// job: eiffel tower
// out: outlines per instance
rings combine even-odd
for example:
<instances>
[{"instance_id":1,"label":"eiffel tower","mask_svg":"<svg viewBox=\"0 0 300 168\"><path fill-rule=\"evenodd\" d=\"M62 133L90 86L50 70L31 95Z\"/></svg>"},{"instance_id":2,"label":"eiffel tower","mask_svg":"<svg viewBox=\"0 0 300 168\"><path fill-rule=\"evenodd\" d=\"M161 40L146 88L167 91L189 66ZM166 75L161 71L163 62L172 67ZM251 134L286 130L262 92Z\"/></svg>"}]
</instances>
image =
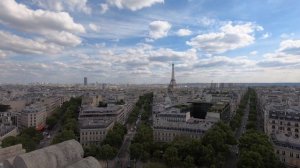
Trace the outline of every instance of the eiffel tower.
<instances>
[{"instance_id":1,"label":"eiffel tower","mask_svg":"<svg viewBox=\"0 0 300 168\"><path fill-rule=\"evenodd\" d=\"M168 87L169 92L170 91L173 91L175 89L176 85L175 75L174 68L174 64L172 64L172 75L170 83Z\"/></svg>"}]
</instances>

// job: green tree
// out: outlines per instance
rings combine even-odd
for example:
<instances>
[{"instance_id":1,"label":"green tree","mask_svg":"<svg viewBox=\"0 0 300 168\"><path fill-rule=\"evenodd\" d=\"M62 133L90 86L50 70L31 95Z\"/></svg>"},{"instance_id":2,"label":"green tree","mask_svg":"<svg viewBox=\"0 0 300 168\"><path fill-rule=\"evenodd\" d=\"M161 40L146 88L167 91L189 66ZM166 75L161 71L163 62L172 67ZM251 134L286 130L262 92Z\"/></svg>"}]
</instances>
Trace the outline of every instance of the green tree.
<instances>
[{"instance_id":1,"label":"green tree","mask_svg":"<svg viewBox=\"0 0 300 168\"><path fill-rule=\"evenodd\" d=\"M49 129L52 129L57 123L58 122L56 117L52 116L48 117L47 116L46 123L47 124Z\"/></svg>"},{"instance_id":2,"label":"green tree","mask_svg":"<svg viewBox=\"0 0 300 168\"><path fill-rule=\"evenodd\" d=\"M63 126L63 129L66 130L70 130L76 132L77 130L77 126L78 124L76 119L74 118L68 118Z\"/></svg>"},{"instance_id":3,"label":"green tree","mask_svg":"<svg viewBox=\"0 0 300 168\"><path fill-rule=\"evenodd\" d=\"M179 162L178 153L177 149L174 147L168 147L166 150L166 151L164 155L164 159L166 162L168 166L172 167L176 166Z\"/></svg>"},{"instance_id":4,"label":"green tree","mask_svg":"<svg viewBox=\"0 0 300 168\"><path fill-rule=\"evenodd\" d=\"M263 168L263 159L261 155L259 153L251 151L246 151L242 153L237 165L238 168L252 168L254 167L259 168Z\"/></svg>"},{"instance_id":5,"label":"green tree","mask_svg":"<svg viewBox=\"0 0 300 168\"><path fill-rule=\"evenodd\" d=\"M37 131L34 127L29 127L31 128L27 128L23 130L22 131L20 134L20 136L27 136L31 138L34 142L39 143L43 138L43 136L41 132Z\"/></svg>"},{"instance_id":6,"label":"green tree","mask_svg":"<svg viewBox=\"0 0 300 168\"><path fill-rule=\"evenodd\" d=\"M108 144L107 144L103 146L102 146L99 152L99 154L100 158L106 160L107 166L108 168L108 160L110 160L114 158L117 154L117 149L113 147Z\"/></svg>"},{"instance_id":7,"label":"green tree","mask_svg":"<svg viewBox=\"0 0 300 168\"><path fill-rule=\"evenodd\" d=\"M195 167L194 162L194 158L192 156L188 155L184 160L184 167L187 168L191 168Z\"/></svg>"},{"instance_id":8,"label":"green tree","mask_svg":"<svg viewBox=\"0 0 300 168\"><path fill-rule=\"evenodd\" d=\"M27 151L25 152L29 152L35 150L37 146L39 143L39 141L35 142L33 138L30 136L26 134L22 134L24 135L18 137L19 141L23 146L23 148Z\"/></svg>"},{"instance_id":9,"label":"green tree","mask_svg":"<svg viewBox=\"0 0 300 168\"><path fill-rule=\"evenodd\" d=\"M76 137L73 131L69 130L63 130L63 131L55 136L52 142L52 144L56 144L67 140L76 139Z\"/></svg>"},{"instance_id":10,"label":"green tree","mask_svg":"<svg viewBox=\"0 0 300 168\"><path fill-rule=\"evenodd\" d=\"M99 154L99 150L100 151L98 146L94 145L90 145L90 146L84 148L84 153L85 157L89 156L98 157L97 155Z\"/></svg>"},{"instance_id":11,"label":"green tree","mask_svg":"<svg viewBox=\"0 0 300 168\"><path fill-rule=\"evenodd\" d=\"M3 148L15 145L20 143L17 137L11 136L4 138L2 142L2 145L1 145Z\"/></svg>"}]
</instances>

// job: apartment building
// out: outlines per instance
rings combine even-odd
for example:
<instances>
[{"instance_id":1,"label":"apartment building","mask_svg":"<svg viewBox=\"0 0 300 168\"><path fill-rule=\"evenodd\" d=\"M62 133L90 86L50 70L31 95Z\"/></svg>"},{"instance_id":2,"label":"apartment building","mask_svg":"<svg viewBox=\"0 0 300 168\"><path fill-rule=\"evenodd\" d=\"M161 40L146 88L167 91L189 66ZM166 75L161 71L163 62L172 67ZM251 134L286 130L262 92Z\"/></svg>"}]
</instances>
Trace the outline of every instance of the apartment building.
<instances>
[{"instance_id":1,"label":"apartment building","mask_svg":"<svg viewBox=\"0 0 300 168\"><path fill-rule=\"evenodd\" d=\"M192 137L190 138L200 139L208 129L210 129L213 125L219 121L219 119L215 118L209 118L203 119L191 118L190 116L190 112L183 112L183 113L178 109L171 108L171 109L158 113L153 116L153 131L154 141L161 142L169 142L173 141L175 137L181 136Z\"/></svg>"},{"instance_id":2,"label":"apartment building","mask_svg":"<svg viewBox=\"0 0 300 168\"><path fill-rule=\"evenodd\" d=\"M113 120L108 120L96 119L94 120L84 120L80 122L80 142L82 145L83 146L96 145L100 145L101 142L105 139L106 135L111 128L112 130L112 128L114 124Z\"/></svg>"},{"instance_id":3,"label":"apartment building","mask_svg":"<svg viewBox=\"0 0 300 168\"><path fill-rule=\"evenodd\" d=\"M276 88L260 88L256 89L258 97L258 109L263 113L264 121L264 129L265 133L269 136L273 144L274 148L276 154L283 163L289 167L300 167L300 157L299 159L300 151L300 139L299 135L300 125L300 104L299 100L300 92L294 88L278 87Z\"/></svg>"},{"instance_id":4,"label":"apartment building","mask_svg":"<svg viewBox=\"0 0 300 168\"><path fill-rule=\"evenodd\" d=\"M40 103L36 103L25 107L20 113L19 120L20 129L21 128L35 127L38 130L40 130L44 128L46 124L46 119L47 115L46 106Z\"/></svg>"}]
</instances>

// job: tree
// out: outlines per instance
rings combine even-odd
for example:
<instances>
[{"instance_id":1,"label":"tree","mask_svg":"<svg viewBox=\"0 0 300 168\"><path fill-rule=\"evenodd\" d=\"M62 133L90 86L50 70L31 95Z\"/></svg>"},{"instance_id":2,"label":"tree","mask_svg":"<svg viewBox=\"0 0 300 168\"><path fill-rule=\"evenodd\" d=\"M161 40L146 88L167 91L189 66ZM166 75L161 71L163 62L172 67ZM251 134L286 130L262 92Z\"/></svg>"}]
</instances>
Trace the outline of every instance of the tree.
<instances>
[{"instance_id":1,"label":"tree","mask_svg":"<svg viewBox=\"0 0 300 168\"><path fill-rule=\"evenodd\" d=\"M142 144L138 143L134 143L130 145L130 155L131 159L139 160L140 159L143 152L143 148Z\"/></svg>"},{"instance_id":2,"label":"tree","mask_svg":"<svg viewBox=\"0 0 300 168\"><path fill-rule=\"evenodd\" d=\"M184 160L184 167L187 168L191 168L195 167L194 162L194 158L192 156L188 155Z\"/></svg>"},{"instance_id":3,"label":"tree","mask_svg":"<svg viewBox=\"0 0 300 168\"><path fill-rule=\"evenodd\" d=\"M76 132L77 130L77 120L74 118L69 118L69 120L68 118L63 126L63 129L68 130L70 130Z\"/></svg>"},{"instance_id":4,"label":"tree","mask_svg":"<svg viewBox=\"0 0 300 168\"><path fill-rule=\"evenodd\" d=\"M239 159L237 167L240 168L251 168L255 167L258 168L262 168L263 166L263 159L261 155L259 153L251 151L246 151L242 153L240 159Z\"/></svg>"},{"instance_id":5,"label":"tree","mask_svg":"<svg viewBox=\"0 0 300 168\"><path fill-rule=\"evenodd\" d=\"M174 147L168 147L166 150L166 151L164 155L164 159L166 162L168 166L173 167L179 163L178 152L176 148Z\"/></svg>"},{"instance_id":6,"label":"tree","mask_svg":"<svg viewBox=\"0 0 300 168\"><path fill-rule=\"evenodd\" d=\"M102 146L99 152L100 159L101 158L105 160L106 160L107 166L108 168L108 160L109 160L113 159L116 155L117 153L117 149L113 147L108 144L107 144L103 146Z\"/></svg>"},{"instance_id":7,"label":"tree","mask_svg":"<svg viewBox=\"0 0 300 168\"><path fill-rule=\"evenodd\" d=\"M48 116L46 120L46 124L47 124L49 129L52 129L57 123L57 119L55 117L51 116L49 118Z\"/></svg>"},{"instance_id":8,"label":"tree","mask_svg":"<svg viewBox=\"0 0 300 168\"><path fill-rule=\"evenodd\" d=\"M41 132L37 131L34 127L29 127L31 128L27 128L23 130L22 131L20 134L20 136L27 136L31 138L29 139L32 139L35 143L39 143L43 138L43 136Z\"/></svg>"},{"instance_id":9,"label":"tree","mask_svg":"<svg viewBox=\"0 0 300 168\"><path fill-rule=\"evenodd\" d=\"M99 154L99 150L100 151L98 146L94 145L90 145L90 146L84 148L84 153L85 157L89 156L98 157L97 155Z\"/></svg>"},{"instance_id":10,"label":"tree","mask_svg":"<svg viewBox=\"0 0 300 168\"><path fill-rule=\"evenodd\" d=\"M18 137L19 141L23 146L23 148L27 151L25 152L29 152L35 150L40 141L34 141L34 139L30 136L26 134L22 134L24 135Z\"/></svg>"},{"instance_id":11,"label":"tree","mask_svg":"<svg viewBox=\"0 0 300 168\"><path fill-rule=\"evenodd\" d=\"M55 136L52 142L52 144L56 144L67 140L76 139L76 137L73 131L69 130L63 130L62 132Z\"/></svg>"},{"instance_id":12,"label":"tree","mask_svg":"<svg viewBox=\"0 0 300 168\"><path fill-rule=\"evenodd\" d=\"M20 143L18 139L19 138L17 138L13 136L9 136L9 137L4 138L2 142L2 145L1 145L3 148L15 145L19 143Z\"/></svg>"}]
</instances>

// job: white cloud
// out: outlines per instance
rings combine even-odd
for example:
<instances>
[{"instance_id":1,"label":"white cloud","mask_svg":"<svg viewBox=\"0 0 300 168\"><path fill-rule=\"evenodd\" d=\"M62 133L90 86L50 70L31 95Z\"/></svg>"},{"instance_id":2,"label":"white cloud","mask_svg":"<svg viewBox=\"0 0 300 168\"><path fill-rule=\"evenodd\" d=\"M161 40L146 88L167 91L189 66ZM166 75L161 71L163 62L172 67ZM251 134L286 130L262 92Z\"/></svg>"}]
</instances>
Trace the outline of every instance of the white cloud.
<instances>
[{"instance_id":1,"label":"white cloud","mask_svg":"<svg viewBox=\"0 0 300 168\"><path fill-rule=\"evenodd\" d=\"M96 25L93 23L91 23L88 25L91 30L97 32L101 29Z\"/></svg>"},{"instance_id":2,"label":"white cloud","mask_svg":"<svg viewBox=\"0 0 300 168\"><path fill-rule=\"evenodd\" d=\"M216 23L216 20L211 18L205 17L200 18L198 21L200 24L200 25L204 26L208 26L212 25Z\"/></svg>"},{"instance_id":3,"label":"white cloud","mask_svg":"<svg viewBox=\"0 0 300 168\"><path fill-rule=\"evenodd\" d=\"M108 5L109 4L101 3L100 6L100 13L103 14L107 12L109 8Z\"/></svg>"},{"instance_id":4,"label":"white cloud","mask_svg":"<svg viewBox=\"0 0 300 168\"><path fill-rule=\"evenodd\" d=\"M44 1L36 0L31 0L40 7L46 9L57 11L63 11L64 9L64 7L61 0L42 0Z\"/></svg>"},{"instance_id":5,"label":"white cloud","mask_svg":"<svg viewBox=\"0 0 300 168\"><path fill-rule=\"evenodd\" d=\"M252 56L257 55L258 52L256 51L252 51L251 50L250 55L254 55Z\"/></svg>"},{"instance_id":6,"label":"white cloud","mask_svg":"<svg viewBox=\"0 0 300 168\"><path fill-rule=\"evenodd\" d=\"M278 50L279 52L283 52L296 55L300 55L300 40L296 40L286 39L288 40L283 40L280 44L280 46Z\"/></svg>"},{"instance_id":7,"label":"white cloud","mask_svg":"<svg viewBox=\"0 0 300 168\"><path fill-rule=\"evenodd\" d=\"M120 9L126 8L131 10L132 11L140 10L140 9L144 8L149 7L157 3L164 3L164 0L107 0L107 4L108 3L112 6L114 6Z\"/></svg>"},{"instance_id":8,"label":"white cloud","mask_svg":"<svg viewBox=\"0 0 300 168\"><path fill-rule=\"evenodd\" d=\"M171 29L172 25L166 21L154 21L149 24L149 37L153 39L157 39L162 38L166 36L167 36L169 30Z\"/></svg>"},{"instance_id":9,"label":"white cloud","mask_svg":"<svg viewBox=\"0 0 300 168\"><path fill-rule=\"evenodd\" d=\"M0 59L2 59L6 57L7 55L4 51L0 50Z\"/></svg>"},{"instance_id":10,"label":"white cloud","mask_svg":"<svg viewBox=\"0 0 300 168\"><path fill-rule=\"evenodd\" d=\"M65 46L70 46L74 47L80 44L81 43L81 39L73 34L65 31L57 32L54 31L52 32L49 31L47 35L46 36L47 40L45 41L50 42L60 45Z\"/></svg>"},{"instance_id":11,"label":"white cloud","mask_svg":"<svg viewBox=\"0 0 300 168\"><path fill-rule=\"evenodd\" d=\"M262 35L261 38L262 39L266 39L270 37L271 37L271 33L266 33Z\"/></svg>"},{"instance_id":12,"label":"white cloud","mask_svg":"<svg viewBox=\"0 0 300 168\"><path fill-rule=\"evenodd\" d=\"M22 4L18 4L15 0L2 0L0 3L1 10L0 11L0 19L1 23L14 28L30 32L43 32L51 30L52 31L68 31L76 33L81 33L85 32L84 27L80 24L75 23L72 17L68 13L64 12L54 12L42 10L33 10Z\"/></svg>"},{"instance_id":13,"label":"white cloud","mask_svg":"<svg viewBox=\"0 0 300 168\"><path fill-rule=\"evenodd\" d=\"M44 53L51 54L55 54L59 52L62 48L54 44L44 43L46 42L40 41L35 41L30 39L26 39L12 34L7 32L1 31L0 32L0 40L1 38L0 45L0 49L6 51L10 51L15 53L24 54L46 54Z\"/></svg>"},{"instance_id":14,"label":"white cloud","mask_svg":"<svg viewBox=\"0 0 300 168\"><path fill-rule=\"evenodd\" d=\"M210 58L204 59L202 59L197 63L195 65L196 68L212 68L219 67L217 68L226 67L240 67L238 68L245 67L251 67L255 65L255 62L254 62L250 60L245 57L238 57L232 58L224 56L215 56Z\"/></svg>"},{"instance_id":15,"label":"white cloud","mask_svg":"<svg viewBox=\"0 0 300 168\"><path fill-rule=\"evenodd\" d=\"M41 0L33 0L33 2L39 6L39 7L50 10L57 11L65 11L65 10L74 12L75 11L84 12L82 13L90 14L91 12L91 8L87 6L87 0Z\"/></svg>"},{"instance_id":16,"label":"white cloud","mask_svg":"<svg viewBox=\"0 0 300 168\"><path fill-rule=\"evenodd\" d=\"M262 67L269 68L280 68L291 69L295 70L296 69L300 69L300 40L295 40L287 39L280 42L279 49L278 49L273 53L267 53L263 55L263 60L258 61L257 65Z\"/></svg>"},{"instance_id":17,"label":"white cloud","mask_svg":"<svg viewBox=\"0 0 300 168\"><path fill-rule=\"evenodd\" d=\"M85 31L84 27L80 24L75 23L72 17L68 13L64 12L54 12L42 10L33 10L22 4L17 3L15 0L4 0L0 2L0 8L1 6L0 15L0 23L6 26L22 31L29 33L40 35L47 39L51 42L58 42L59 45L75 46L81 43L81 41L79 37L74 34L77 33L84 33Z\"/></svg>"},{"instance_id":18,"label":"white cloud","mask_svg":"<svg viewBox=\"0 0 300 168\"><path fill-rule=\"evenodd\" d=\"M286 39L294 37L296 35L293 33L284 33L279 36L283 39Z\"/></svg>"},{"instance_id":19,"label":"white cloud","mask_svg":"<svg viewBox=\"0 0 300 168\"><path fill-rule=\"evenodd\" d=\"M188 36L192 34L192 32L188 29L180 29L175 33L179 36Z\"/></svg>"},{"instance_id":20,"label":"white cloud","mask_svg":"<svg viewBox=\"0 0 300 168\"><path fill-rule=\"evenodd\" d=\"M195 49L190 49L186 51L175 51L169 48L161 48L157 50L151 50L151 52L149 52L149 59L150 61L161 62L166 62L164 63L173 62L179 62L187 64L193 64L198 59L197 57L197 53Z\"/></svg>"},{"instance_id":21,"label":"white cloud","mask_svg":"<svg viewBox=\"0 0 300 168\"><path fill-rule=\"evenodd\" d=\"M238 24L234 25L230 22L221 27L219 32L203 34L197 36L186 42L186 44L198 49L199 49L208 53L223 53L227 51L236 49L248 46L249 45L254 43L255 39L254 34L253 34L255 31L262 30L262 28L252 23Z\"/></svg>"}]
</instances>

